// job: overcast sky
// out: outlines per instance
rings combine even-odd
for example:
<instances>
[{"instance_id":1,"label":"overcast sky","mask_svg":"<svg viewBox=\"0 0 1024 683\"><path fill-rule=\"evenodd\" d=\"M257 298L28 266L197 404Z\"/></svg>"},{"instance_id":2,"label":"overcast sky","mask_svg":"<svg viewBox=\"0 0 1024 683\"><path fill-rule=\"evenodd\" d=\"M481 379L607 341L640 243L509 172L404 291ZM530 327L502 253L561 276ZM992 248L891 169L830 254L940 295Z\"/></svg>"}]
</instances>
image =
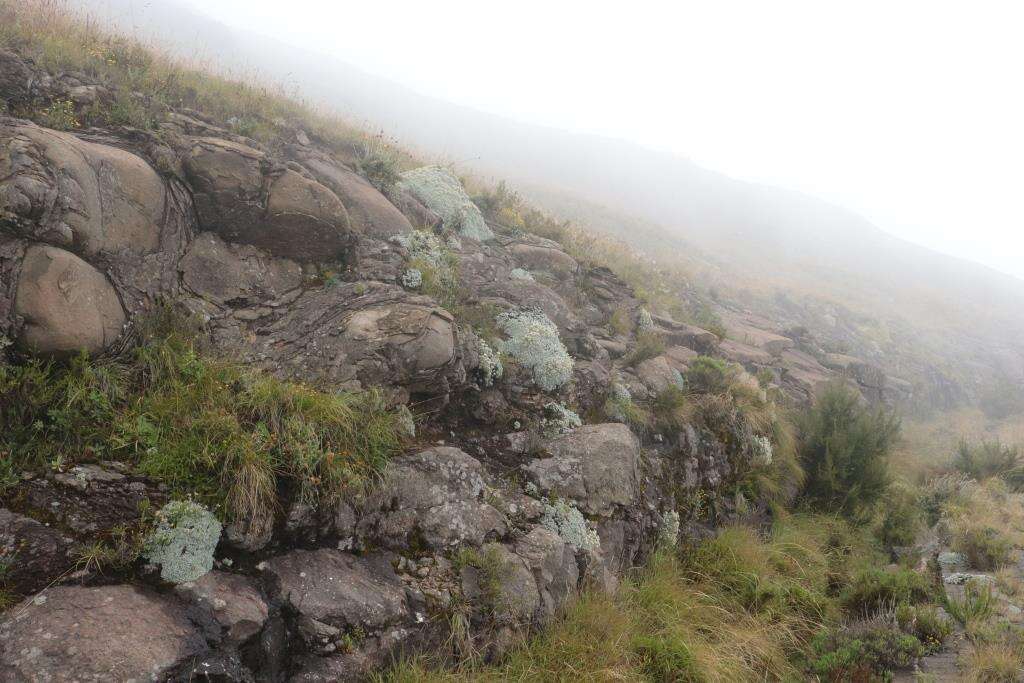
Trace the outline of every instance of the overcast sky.
<instances>
[{"instance_id":1,"label":"overcast sky","mask_svg":"<svg viewBox=\"0 0 1024 683\"><path fill-rule=\"evenodd\" d=\"M707 167L741 178L807 191L862 213L890 233L1024 277L1024 3L1012 1L726 0L603 3L595 0L450 0L412 1L366 0L190 0L198 10L224 22L328 53L429 95L529 122L628 139L677 153Z\"/></svg>"}]
</instances>

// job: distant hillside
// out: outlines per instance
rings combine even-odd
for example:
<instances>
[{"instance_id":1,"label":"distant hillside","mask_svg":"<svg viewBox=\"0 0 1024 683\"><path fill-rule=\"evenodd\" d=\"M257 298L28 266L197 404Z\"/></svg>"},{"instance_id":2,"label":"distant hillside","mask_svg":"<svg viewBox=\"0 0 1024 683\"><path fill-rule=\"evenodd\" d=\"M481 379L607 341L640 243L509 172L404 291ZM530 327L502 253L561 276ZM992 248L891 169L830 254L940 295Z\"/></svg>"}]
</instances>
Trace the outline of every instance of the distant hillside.
<instances>
[{"instance_id":1,"label":"distant hillside","mask_svg":"<svg viewBox=\"0 0 1024 683\"><path fill-rule=\"evenodd\" d=\"M131 0L85 0L82 5L118 22L121 27L161 39L186 56L197 54L230 70L252 72L279 82L309 100L325 104L430 154L456 162L458 168L509 180L525 194L561 217L577 219L649 251L656 259L681 263L701 285L725 296L733 307L771 307L782 325L833 319L837 312L813 313L777 305L778 292L815 310L833 303L850 315L871 318L867 326L882 331L854 341L836 338L834 346L856 345L856 351L900 374L920 376L932 374L963 384L975 396L992 376L1024 380L1024 281L894 238L854 213L797 192L743 182L700 167L684 159L622 141L582 135L517 122L427 97L338 61L254 35L243 35L169 0L138 3ZM830 326L815 330L827 338Z\"/></svg>"}]
</instances>

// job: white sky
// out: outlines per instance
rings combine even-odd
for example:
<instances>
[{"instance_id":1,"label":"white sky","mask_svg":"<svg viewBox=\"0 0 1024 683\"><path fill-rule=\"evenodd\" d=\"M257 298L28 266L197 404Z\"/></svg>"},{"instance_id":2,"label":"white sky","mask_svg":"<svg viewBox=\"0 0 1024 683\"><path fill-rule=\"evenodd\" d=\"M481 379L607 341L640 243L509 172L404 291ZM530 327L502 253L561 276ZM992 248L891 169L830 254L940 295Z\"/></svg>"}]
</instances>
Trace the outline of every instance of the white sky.
<instances>
[{"instance_id":1,"label":"white sky","mask_svg":"<svg viewBox=\"0 0 1024 683\"><path fill-rule=\"evenodd\" d=\"M627 139L675 152L705 166L738 177L806 191L860 212L891 233L938 250L975 260L1024 278L1024 2L917 0L735 0L610 2L567 0L412 0L191 0L198 9L222 21L324 52L430 95L521 120Z\"/></svg>"}]
</instances>

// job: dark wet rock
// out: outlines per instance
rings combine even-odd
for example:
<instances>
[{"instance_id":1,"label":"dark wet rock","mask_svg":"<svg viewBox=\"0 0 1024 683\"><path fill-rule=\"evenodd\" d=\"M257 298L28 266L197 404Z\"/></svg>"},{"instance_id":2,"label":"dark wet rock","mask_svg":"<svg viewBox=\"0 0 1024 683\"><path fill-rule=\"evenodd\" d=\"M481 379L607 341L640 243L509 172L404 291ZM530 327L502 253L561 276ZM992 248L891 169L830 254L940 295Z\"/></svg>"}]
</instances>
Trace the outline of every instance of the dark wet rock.
<instances>
[{"instance_id":1,"label":"dark wet rock","mask_svg":"<svg viewBox=\"0 0 1024 683\"><path fill-rule=\"evenodd\" d=\"M33 519L0 508L0 563L8 567L3 578L5 585L21 594L26 595L44 588L53 577L65 572L74 565L73 540L53 528Z\"/></svg>"},{"instance_id":2,"label":"dark wet rock","mask_svg":"<svg viewBox=\"0 0 1024 683\"><path fill-rule=\"evenodd\" d=\"M386 483L378 492L372 494L366 507L368 511L359 524L360 535L387 547L402 549L418 544L435 550L452 547L462 543L481 544L488 536L504 534L506 527L502 514L483 499L486 491L483 466L478 461L457 448L439 447L392 459Z\"/></svg>"},{"instance_id":3,"label":"dark wet rock","mask_svg":"<svg viewBox=\"0 0 1024 683\"><path fill-rule=\"evenodd\" d=\"M99 587L55 587L9 611L0 625L0 681L155 681L194 657L202 655L208 650L207 643L183 606L165 597L135 587L120 585Z\"/></svg>"},{"instance_id":4,"label":"dark wet rock","mask_svg":"<svg viewBox=\"0 0 1024 683\"><path fill-rule=\"evenodd\" d=\"M222 628L228 639L237 643L245 642L260 632L268 618L268 607L260 592L252 581L245 576L218 571L210 571L197 580L177 586L175 591L186 600L209 610L215 620Z\"/></svg>"}]
</instances>

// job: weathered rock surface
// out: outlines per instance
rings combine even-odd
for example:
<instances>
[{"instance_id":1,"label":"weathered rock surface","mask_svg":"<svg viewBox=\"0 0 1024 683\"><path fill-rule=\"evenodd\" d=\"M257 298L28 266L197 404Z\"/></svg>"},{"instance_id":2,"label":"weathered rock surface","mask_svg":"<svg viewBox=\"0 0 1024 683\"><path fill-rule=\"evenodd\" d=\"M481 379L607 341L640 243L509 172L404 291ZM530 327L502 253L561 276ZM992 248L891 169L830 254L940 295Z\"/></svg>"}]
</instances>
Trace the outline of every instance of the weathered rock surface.
<instances>
[{"instance_id":1,"label":"weathered rock surface","mask_svg":"<svg viewBox=\"0 0 1024 683\"><path fill-rule=\"evenodd\" d=\"M265 571L275 593L303 618L332 627L319 632L329 635L340 635L340 629L362 629L368 633L405 620L409 615L405 589L387 559L382 556L358 557L338 550L322 549L314 551L298 550L268 560Z\"/></svg>"},{"instance_id":2,"label":"weathered rock surface","mask_svg":"<svg viewBox=\"0 0 1024 683\"><path fill-rule=\"evenodd\" d=\"M488 536L504 534L506 527L502 514L483 500L485 490L484 471L480 462L456 448L439 447L394 459L389 468L387 484L372 496L368 507L377 508L360 521L360 533L385 546L402 549L418 543L436 551L466 543L479 546Z\"/></svg>"},{"instance_id":3,"label":"weathered rock surface","mask_svg":"<svg viewBox=\"0 0 1024 683\"><path fill-rule=\"evenodd\" d=\"M13 682L28 681L156 681L190 659L207 651L207 643L182 606L157 594L127 586L57 587L13 609L0 624L0 680Z\"/></svg>"},{"instance_id":4,"label":"weathered rock surface","mask_svg":"<svg viewBox=\"0 0 1024 683\"><path fill-rule=\"evenodd\" d=\"M41 355L64 356L84 351L94 353L102 350L118 338L126 322L126 317L115 289L103 274L70 252L50 246L33 245L26 250L14 302L14 313L24 321L18 340L21 347Z\"/></svg>"},{"instance_id":5,"label":"weathered rock surface","mask_svg":"<svg viewBox=\"0 0 1024 683\"><path fill-rule=\"evenodd\" d=\"M251 246L226 243L212 233L202 233L192 242L179 265L185 285L194 292L219 305L230 304L234 305L257 304L275 299L286 293L296 289L302 284L302 270L298 264L288 259L272 258Z\"/></svg>"},{"instance_id":6,"label":"weathered rock surface","mask_svg":"<svg viewBox=\"0 0 1024 683\"><path fill-rule=\"evenodd\" d=\"M228 140L206 137L196 139L185 161L185 168L195 193L195 202L201 228L218 233L226 241L252 245L277 256L304 261L330 261L341 257L352 244L353 235L345 207L333 193L321 184L288 168L274 167L271 160L261 151Z\"/></svg>"},{"instance_id":7,"label":"weathered rock surface","mask_svg":"<svg viewBox=\"0 0 1024 683\"><path fill-rule=\"evenodd\" d=\"M254 583L245 576L219 571L210 571L194 582L179 585L176 590L185 600L201 606L209 611L231 641L241 643L257 635L262 629L268 617L268 605Z\"/></svg>"},{"instance_id":8,"label":"weathered rock surface","mask_svg":"<svg viewBox=\"0 0 1024 683\"><path fill-rule=\"evenodd\" d=\"M304 164L319 182L333 191L345 206L353 229L362 234L381 239L386 239L395 235L410 233L413 228L406 216L364 178L321 155L304 159Z\"/></svg>"},{"instance_id":9,"label":"weathered rock surface","mask_svg":"<svg viewBox=\"0 0 1024 683\"><path fill-rule=\"evenodd\" d=\"M19 235L65 248L85 257L124 251L143 253L158 249L165 204L165 187L156 172L140 157L115 147L89 142L68 133L50 130L26 123L15 123L0 118L0 225L6 225Z\"/></svg>"},{"instance_id":10,"label":"weathered rock surface","mask_svg":"<svg viewBox=\"0 0 1024 683\"><path fill-rule=\"evenodd\" d=\"M615 423L582 426L550 442L547 447L552 457L535 460L525 466L525 474L542 492L574 501L584 513L599 516L610 516L618 507L629 506L638 496L640 456L639 442L626 425Z\"/></svg>"},{"instance_id":11,"label":"weathered rock surface","mask_svg":"<svg viewBox=\"0 0 1024 683\"><path fill-rule=\"evenodd\" d=\"M18 586L19 590L27 594L45 587L52 576L64 572L74 564L73 541L56 530L28 517L0 508L0 564L5 565L4 581L11 585Z\"/></svg>"}]
</instances>

